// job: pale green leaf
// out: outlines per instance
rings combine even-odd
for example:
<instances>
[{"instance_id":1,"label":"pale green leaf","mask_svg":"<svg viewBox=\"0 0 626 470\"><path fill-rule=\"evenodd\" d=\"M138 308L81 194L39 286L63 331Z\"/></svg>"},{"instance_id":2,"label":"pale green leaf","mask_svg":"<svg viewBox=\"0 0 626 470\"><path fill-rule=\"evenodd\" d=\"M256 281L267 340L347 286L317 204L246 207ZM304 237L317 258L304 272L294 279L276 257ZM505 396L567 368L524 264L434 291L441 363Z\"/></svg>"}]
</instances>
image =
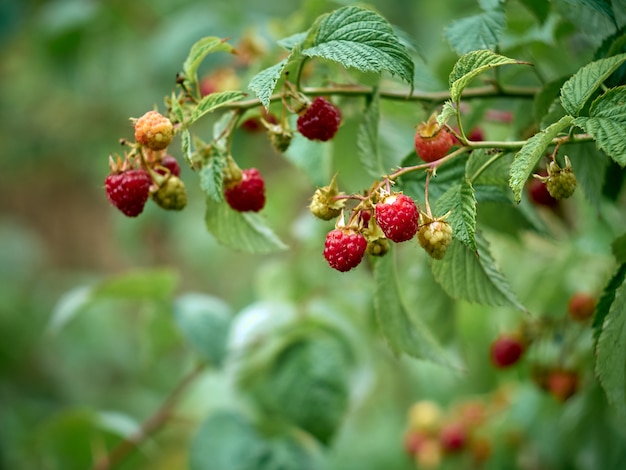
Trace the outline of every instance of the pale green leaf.
<instances>
[{"instance_id":1,"label":"pale green leaf","mask_svg":"<svg viewBox=\"0 0 626 470\"><path fill-rule=\"evenodd\" d=\"M191 145L191 135L189 129L183 129L181 136L181 141L182 153L185 159L190 166L193 165Z\"/></svg>"},{"instance_id":2,"label":"pale green leaf","mask_svg":"<svg viewBox=\"0 0 626 470\"><path fill-rule=\"evenodd\" d=\"M297 45L302 45L308 36L308 32L300 32L287 37L281 39L277 41L277 44L284 48L288 50L292 50Z\"/></svg>"},{"instance_id":3,"label":"pale green leaf","mask_svg":"<svg viewBox=\"0 0 626 470\"><path fill-rule=\"evenodd\" d=\"M258 98L265 107L267 109L269 109L270 101L273 91L285 68L289 60L285 59L278 63L263 70L254 76L251 80L248 86L251 90L255 92Z\"/></svg>"},{"instance_id":4,"label":"pale green leaf","mask_svg":"<svg viewBox=\"0 0 626 470\"><path fill-rule=\"evenodd\" d=\"M445 365L450 365L450 361L442 348L425 324L420 323L417 317L410 318L400 293L395 263L395 258L391 252L385 256L373 259L375 288L375 306L378 323L382 333L394 353L399 354L404 353L419 359L427 359Z\"/></svg>"},{"instance_id":5,"label":"pale green leaf","mask_svg":"<svg viewBox=\"0 0 626 470\"><path fill-rule=\"evenodd\" d=\"M366 98L366 107L359 128L357 140L360 160L363 166L372 177L378 178L382 175L386 174L389 169L382 160L382 156L379 146L379 123L380 117L379 100L379 94L376 92Z\"/></svg>"},{"instance_id":6,"label":"pale green leaf","mask_svg":"<svg viewBox=\"0 0 626 470\"><path fill-rule=\"evenodd\" d=\"M497 267L489 251L488 243L478 233L476 237L478 252L473 251L457 240L453 240L442 260L432 260L431 269L436 280L450 296L456 299L486 305L514 307L520 310L525 310L513 292L507 280Z\"/></svg>"},{"instance_id":7,"label":"pale green leaf","mask_svg":"<svg viewBox=\"0 0 626 470\"><path fill-rule=\"evenodd\" d=\"M67 292L59 299L54 308L47 328L48 332L54 334L58 333L65 325L88 306L91 300L92 290L92 286L79 286Z\"/></svg>"},{"instance_id":8,"label":"pale green leaf","mask_svg":"<svg viewBox=\"0 0 626 470\"><path fill-rule=\"evenodd\" d=\"M211 158L207 164L203 166L199 172L200 184L202 190L213 200L219 202L223 200L223 171L226 166L226 159L216 155Z\"/></svg>"},{"instance_id":9,"label":"pale green leaf","mask_svg":"<svg viewBox=\"0 0 626 470\"><path fill-rule=\"evenodd\" d=\"M287 247L267 225L259 214L252 212L240 212L233 210L225 201L218 202L210 198L206 198L206 205L205 222L208 230L220 244L236 250L251 253L267 253L285 250Z\"/></svg>"},{"instance_id":10,"label":"pale green leaf","mask_svg":"<svg viewBox=\"0 0 626 470\"><path fill-rule=\"evenodd\" d=\"M519 204L525 183L532 173L540 159L543 157L546 151L550 146L553 139L564 129L571 125L575 119L568 115L531 137L520 150L516 155L511 167L509 184L513 192L515 201Z\"/></svg>"},{"instance_id":11,"label":"pale green leaf","mask_svg":"<svg viewBox=\"0 0 626 470\"><path fill-rule=\"evenodd\" d=\"M247 95L240 91L225 91L221 92L212 93L202 98L202 99L193 110L189 121L186 125L190 125L206 114L226 105L240 100Z\"/></svg>"},{"instance_id":12,"label":"pale green leaf","mask_svg":"<svg viewBox=\"0 0 626 470\"><path fill-rule=\"evenodd\" d=\"M226 356L228 334L232 317L232 312L229 306L220 299L207 295L190 293L177 298L174 304L174 318L179 328L190 345L205 359L210 361L213 366L221 366Z\"/></svg>"},{"instance_id":13,"label":"pale green leaf","mask_svg":"<svg viewBox=\"0 0 626 470\"><path fill-rule=\"evenodd\" d=\"M165 300L171 297L178 283L179 277L175 271L168 269L137 269L120 275L111 277L94 286L92 292L92 299L119 299L140 300L144 299L153 300Z\"/></svg>"},{"instance_id":14,"label":"pale green leaf","mask_svg":"<svg viewBox=\"0 0 626 470\"><path fill-rule=\"evenodd\" d=\"M499 43L501 37L506 25L506 17L503 11L497 9L487 11L452 22L445 30L444 34L453 49L459 54L464 54L471 51L485 49L494 50Z\"/></svg>"},{"instance_id":15,"label":"pale green leaf","mask_svg":"<svg viewBox=\"0 0 626 470\"><path fill-rule=\"evenodd\" d=\"M331 143L323 143L307 139L298 132L295 132L288 148L283 154L286 159L306 174L313 185L320 187L327 185L332 175L332 153L333 147ZM292 124L292 129L295 125L295 115Z\"/></svg>"},{"instance_id":16,"label":"pale green leaf","mask_svg":"<svg viewBox=\"0 0 626 470\"><path fill-rule=\"evenodd\" d=\"M192 46L188 55L183 65L183 70L187 79L193 83L197 83L197 71L199 66L203 60L209 53L218 52L228 52L233 53L235 48L226 42L226 39L215 37L204 37L198 41Z\"/></svg>"},{"instance_id":17,"label":"pale green leaf","mask_svg":"<svg viewBox=\"0 0 626 470\"><path fill-rule=\"evenodd\" d=\"M477 250L475 237L476 225L476 200L473 186L466 177L462 182L450 188L437 202L435 209L436 214L442 215L450 211L450 214L447 220L453 231L453 236L459 240L473 251Z\"/></svg>"},{"instance_id":18,"label":"pale green leaf","mask_svg":"<svg viewBox=\"0 0 626 470\"><path fill-rule=\"evenodd\" d=\"M385 71L398 76L412 85L414 72L414 62L386 19L382 17L374 11L354 6L348 6L336 10L324 16L312 29L316 29L313 45L302 50L302 54L309 57L317 57L337 62L347 68L355 68L360 71L380 73Z\"/></svg>"},{"instance_id":19,"label":"pale green leaf","mask_svg":"<svg viewBox=\"0 0 626 470\"><path fill-rule=\"evenodd\" d=\"M606 316L603 321L601 332L596 345L596 361L595 368L596 374L607 396L609 402L614 408L619 418L623 422L626 418L626 284L622 283L615 291L615 297Z\"/></svg>"},{"instance_id":20,"label":"pale green leaf","mask_svg":"<svg viewBox=\"0 0 626 470\"><path fill-rule=\"evenodd\" d=\"M174 122L180 123L184 123L184 115L182 107L175 93L173 91L170 99L171 111L174 117Z\"/></svg>"},{"instance_id":21,"label":"pale green leaf","mask_svg":"<svg viewBox=\"0 0 626 470\"><path fill-rule=\"evenodd\" d=\"M561 89L561 102L566 111L572 115L577 116L587 102L596 92L608 77L626 61L626 53L623 53L589 63L576 72L571 78L564 83Z\"/></svg>"},{"instance_id":22,"label":"pale green leaf","mask_svg":"<svg viewBox=\"0 0 626 470\"><path fill-rule=\"evenodd\" d=\"M477 50L468 53L460 57L456 63L449 77L450 92L452 101L456 102L460 99L462 91L476 77L486 71L499 66L510 64L527 64L495 53L489 50Z\"/></svg>"},{"instance_id":23,"label":"pale green leaf","mask_svg":"<svg viewBox=\"0 0 626 470\"><path fill-rule=\"evenodd\" d=\"M448 100L443 105L441 112L437 116L437 123L442 126L448 123L449 119L457 116L457 111L452 101Z\"/></svg>"}]
</instances>

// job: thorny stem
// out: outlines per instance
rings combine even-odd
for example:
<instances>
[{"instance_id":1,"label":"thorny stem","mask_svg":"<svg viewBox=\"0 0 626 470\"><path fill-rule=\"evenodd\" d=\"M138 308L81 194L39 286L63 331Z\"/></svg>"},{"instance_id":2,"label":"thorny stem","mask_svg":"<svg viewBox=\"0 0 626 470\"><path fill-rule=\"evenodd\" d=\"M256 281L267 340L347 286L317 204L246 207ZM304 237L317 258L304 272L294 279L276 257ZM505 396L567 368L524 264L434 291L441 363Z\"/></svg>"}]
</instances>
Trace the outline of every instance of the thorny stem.
<instances>
[{"instance_id":1,"label":"thorny stem","mask_svg":"<svg viewBox=\"0 0 626 470\"><path fill-rule=\"evenodd\" d=\"M161 405L154 414L144 421L138 431L123 440L107 454L99 458L93 466L91 470L108 470L113 468L119 464L133 452L137 449L137 447L149 437L160 429L168 420L171 416L173 410L187 389L200 375L206 367L206 363L200 363L193 368L187 375L183 377L165 399Z\"/></svg>"}]
</instances>

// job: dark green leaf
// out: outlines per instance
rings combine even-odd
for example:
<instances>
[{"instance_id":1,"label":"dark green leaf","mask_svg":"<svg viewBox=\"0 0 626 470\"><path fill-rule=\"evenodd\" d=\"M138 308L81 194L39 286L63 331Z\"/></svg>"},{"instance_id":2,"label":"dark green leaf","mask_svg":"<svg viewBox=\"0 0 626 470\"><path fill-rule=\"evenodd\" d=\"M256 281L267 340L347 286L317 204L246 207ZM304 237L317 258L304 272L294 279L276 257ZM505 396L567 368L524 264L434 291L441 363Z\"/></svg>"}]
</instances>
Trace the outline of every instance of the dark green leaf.
<instances>
[{"instance_id":1,"label":"dark green leaf","mask_svg":"<svg viewBox=\"0 0 626 470\"><path fill-rule=\"evenodd\" d=\"M613 254L619 264L623 264L626 263L626 233L617 238L612 242L611 247Z\"/></svg>"},{"instance_id":2,"label":"dark green leaf","mask_svg":"<svg viewBox=\"0 0 626 470\"><path fill-rule=\"evenodd\" d=\"M543 23L547 19L550 9L550 2L543 0L521 0L521 3L525 6L536 16L539 21Z\"/></svg>"},{"instance_id":3,"label":"dark green leaf","mask_svg":"<svg viewBox=\"0 0 626 470\"><path fill-rule=\"evenodd\" d=\"M594 331L594 339L597 341L602 331L605 320L614 301L617 289L623 284L626 279L626 263L620 265L618 269L605 288L598 302L594 316L592 327Z\"/></svg>"},{"instance_id":4,"label":"dark green leaf","mask_svg":"<svg viewBox=\"0 0 626 470\"><path fill-rule=\"evenodd\" d=\"M595 370L599 380L607 396L609 402L615 409L619 418L623 422L626 418L626 284L622 283L615 291L615 295L608 312L603 321L601 331L596 344L596 361Z\"/></svg>"},{"instance_id":5,"label":"dark green leaf","mask_svg":"<svg viewBox=\"0 0 626 470\"><path fill-rule=\"evenodd\" d=\"M215 37L204 37L198 41L192 46L188 55L183 65L183 70L186 77L191 83L197 83L197 70L202 61L209 53L218 52L228 52L232 53L234 49L231 45L226 42L226 39Z\"/></svg>"},{"instance_id":6,"label":"dark green leaf","mask_svg":"<svg viewBox=\"0 0 626 470\"><path fill-rule=\"evenodd\" d=\"M608 154L612 159L622 166L626 166L626 85L609 90L594 101L590 109L590 117L580 117L575 120L574 124L581 127L587 132L591 134L595 140L598 147Z\"/></svg>"},{"instance_id":7,"label":"dark green leaf","mask_svg":"<svg viewBox=\"0 0 626 470\"><path fill-rule=\"evenodd\" d=\"M447 220L452 228L454 237L458 239L469 248L474 251L477 250L475 237L476 225L476 200L473 187L466 177L458 184L449 189L437 202L435 209L436 214L442 215L450 211L450 215Z\"/></svg>"},{"instance_id":8,"label":"dark green leaf","mask_svg":"<svg viewBox=\"0 0 626 470\"><path fill-rule=\"evenodd\" d=\"M456 102L460 99L462 91L472 80L482 73L495 67L510 64L524 64L524 63L495 53L489 50L476 50L463 55L457 61L449 77L450 92L452 101Z\"/></svg>"},{"instance_id":9,"label":"dark green leaf","mask_svg":"<svg viewBox=\"0 0 626 470\"><path fill-rule=\"evenodd\" d=\"M405 353L419 359L427 359L447 366L451 365L449 359L428 328L417 320L415 316L411 320L405 306L400 293L396 271L395 258L391 252L387 255L373 260L375 287L375 306L378 323L382 333L394 353L399 354Z\"/></svg>"},{"instance_id":10,"label":"dark green leaf","mask_svg":"<svg viewBox=\"0 0 626 470\"><path fill-rule=\"evenodd\" d=\"M236 250L251 253L267 253L285 250L287 247L267 225L259 214L251 212L242 213L234 210L225 202L218 202L208 197L206 203L205 222L208 230L220 244Z\"/></svg>"},{"instance_id":11,"label":"dark green leaf","mask_svg":"<svg viewBox=\"0 0 626 470\"><path fill-rule=\"evenodd\" d=\"M561 88L563 84L569 77L562 77L545 84L537 94L534 99L533 104L533 114L535 121L540 122L545 118L555 100L559 98ZM555 119L550 122L553 122L557 119Z\"/></svg>"},{"instance_id":12,"label":"dark green leaf","mask_svg":"<svg viewBox=\"0 0 626 470\"><path fill-rule=\"evenodd\" d=\"M578 182L586 197L592 206L599 210L605 178L605 176L609 161L606 155L597 149L593 142L567 145L561 147L562 153L569 156Z\"/></svg>"},{"instance_id":13,"label":"dark green leaf","mask_svg":"<svg viewBox=\"0 0 626 470\"><path fill-rule=\"evenodd\" d=\"M506 25L506 17L503 11L497 10L491 10L455 21L446 28L444 34L453 49L459 54L463 54L473 51L486 49L490 50L494 50L499 43L501 37Z\"/></svg>"},{"instance_id":14,"label":"dark green leaf","mask_svg":"<svg viewBox=\"0 0 626 470\"><path fill-rule=\"evenodd\" d=\"M505 277L498 269L489 251L488 243L478 233L476 238L478 253L471 250L457 240L453 241L443 259L431 262L431 268L435 278L449 295L456 299L478 304L513 307L520 310L525 310L512 291Z\"/></svg>"},{"instance_id":15,"label":"dark green leaf","mask_svg":"<svg viewBox=\"0 0 626 470\"><path fill-rule=\"evenodd\" d=\"M561 101L564 108L572 115L577 116L587 102L600 87L609 76L626 61L626 54L619 54L619 55L597 60L584 66L568 80L563 85L561 89Z\"/></svg>"},{"instance_id":16,"label":"dark green leaf","mask_svg":"<svg viewBox=\"0 0 626 470\"><path fill-rule=\"evenodd\" d=\"M317 57L337 62L347 68L355 68L360 71L380 73L385 71L398 76L412 85L414 73L414 64L406 49L401 43L388 22L374 11L354 6L340 8L321 18L312 30L317 29L312 47L308 47L302 50L303 55L310 57Z\"/></svg>"},{"instance_id":17,"label":"dark green leaf","mask_svg":"<svg viewBox=\"0 0 626 470\"><path fill-rule=\"evenodd\" d=\"M513 192L515 201L519 203L521 199L522 191L527 180L530 176L538 163L550 146L553 139L564 129L571 125L574 120L571 116L566 116L530 138L516 155L511 167L509 184Z\"/></svg>"},{"instance_id":18,"label":"dark green leaf","mask_svg":"<svg viewBox=\"0 0 626 470\"><path fill-rule=\"evenodd\" d=\"M202 99L193 110L190 118L187 124L190 125L206 114L226 105L240 100L245 97L245 93L238 91L226 91L220 92L212 93L202 98Z\"/></svg>"},{"instance_id":19,"label":"dark green leaf","mask_svg":"<svg viewBox=\"0 0 626 470\"><path fill-rule=\"evenodd\" d=\"M220 366L224 361L226 354L226 346L232 315L230 307L221 300L207 295L197 294L186 294L176 299L174 306L174 317L179 328L190 345L205 359L215 366Z\"/></svg>"},{"instance_id":20,"label":"dark green leaf","mask_svg":"<svg viewBox=\"0 0 626 470\"><path fill-rule=\"evenodd\" d=\"M611 0L565 0L572 5L572 8L576 8L580 6L584 6L594 10L604 15L609 18L615 23L615 18L612 5L611 4Z\"/></svg>"}]
</instances>

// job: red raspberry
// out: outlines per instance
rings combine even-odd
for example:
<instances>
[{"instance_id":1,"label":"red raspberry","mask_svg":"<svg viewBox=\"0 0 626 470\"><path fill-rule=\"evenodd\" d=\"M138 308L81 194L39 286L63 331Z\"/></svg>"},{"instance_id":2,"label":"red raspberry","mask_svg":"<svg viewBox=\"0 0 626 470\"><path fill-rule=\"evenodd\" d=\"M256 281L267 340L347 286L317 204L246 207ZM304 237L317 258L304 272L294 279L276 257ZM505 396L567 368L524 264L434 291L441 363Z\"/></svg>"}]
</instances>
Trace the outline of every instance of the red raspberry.
<instances>
[{"instance_id":1,"label":"red raspberry","mask_svg":"<svg viewBox=\"0 0 626 470\"><path fill-rule=\"evenodd\" d=\"M135 169L122 172L109 174L105 180L105 185L106 195L109 201L123 213L130 217L136 217L142 212L149 195L149 191L152 181L148 173L142 169Z\"/></svg>"},{"instance_id":2,"label":"red raspberry","mask_svg":"<svg viewBox=\"0 0 626 470\"><path fill-rule=\"evenodd\" d=\"M501 335L492 343L490 351L492 363L499 368L506 368L511 366L518 362L522 355L525 349L523 342L518 337L511 335Z\"/></svg>"},{"instance_id":3,"label":"red raspberry","mask_svg":"<svg viewBox=\"0 0 626 470\"><path fill-rule=\"evenodd\" d=\"M168 169L171 175L178 177L180 176L181 169L177 161L173 156L169 155L164 155L161 160L160 165ZM164 175L167 173L161 169L156 169L157 173Z\"/></svg>"},{"instance_id":4,"label":"red raspberry","mask_svg":"<svg viewBox=\"0 0 626 470\"><path fill-rule=\"evenodd\" d=\"M538 179L531 179L528 184L528 194L531 200L534 204L548 207L553 208L559 205L559 201L552 196L547 189L546 184Z\"/></svg>"},{"instance_id":5,"label":"red raspberry","mask_svg":"<svg viewBox=\"0 0 626 470\"><path fill-rule=\"evenodd\" d=\"M426 162L434 162L446 155L454 143L455 139L446 129L439 126L436 120L436 116L434 113L429 120L420 124L417 128L414 138L414 144L416 152L419 158Z\"/></svg>"},{"instance_id":6,"label":"red raspberry","mask_svg":"<svg viewBox=\"0 0 626 470\"><path fill-rule=\"evenodd\" d=\"M171 143L174 133L173 126L170 120L156 111L149 111L135 121L135 140L150 149L156 151L165 149Z\"/></svg>"},{"instance_id":7,"label":"red raspberry","mask_svg":"<svg viewBox=\"0 0 626 470\"><path fill-rule=\"evenodd\" d=\"M582 292L578 292L571 297L568 303L568 312L571 318L576 321L583 322L592 317L594 313L596 304L596 300L592 295Z\"/></svg>"},{"instance_id":8,"label":"red raspberry","mask_svg":"<svg viewBox=\"0 0 626 470\"><path fill-rule=\"evenodd\" d=\"M365 253L367 246L367 242L364 236L351 229L335 229L328 233L325 241L324 256L331 267L339 271L344 272L348 271L357 266L361 261Z\"/></svg>"},{"instance_id":9,"label":"red raspberry","mask_svg":"<svg viewBox=\"0 0 626 470\"><path fill-rule=\"evenodd\" d=\"M256 212L260 211L265 205L265 187L263 178L259 171L255 168L242 170L242 179L234 184L227 186L224 191L224 195L230 207L239 212L245 212L249 211Z\"/></svg>"},{"instance_id":10,"label":"red raspberry","mask_svg":"<svg viewBox=\"0 0 626 470\"><path fill-rule=\"evenodd\" d=\"M463 425L459 423L453 422L445 425L441 430L439 436L439 441L444 452L449 453L455 453L463 450L467 442L467 432Z\"/></svg>"},{"instance_id":11,"label":"red raspberry","mask_svg":"<svg viewBox=\"0 0 626 470\"><path fill-rule=\"evenodd\" d=\"M380 202L376 204L376 220L379 226L387 238L397 243L409 240L414 237L418 229L419 212L415 203L411 198L401 193L395 193L386 197Z\"/></svg>"},{"instance_id":12,"label":"red raspberry","mask_svg":"<svg viewBox=\"0 0 626 470\"><path fill-rule=\"evenodd\" d=\"M300 115L297 121L297 129L303 136L310 140L328 141L333 138L337 131L341 122L341 113L339 109L323 97L317 97Z\"/></svg>"},{"instance_id":13,"label":"red raspberry","mask_svg":"<svg viewBox=\"0 0 626 470\"><path fill-rule=\"evenodd\" d=\"M579 375L576 371L557 369L549 372L546 385L549 392L554 398L561 402L565 401L571 397L577 392L579 384Z\"/></svg>"}]
</instances>

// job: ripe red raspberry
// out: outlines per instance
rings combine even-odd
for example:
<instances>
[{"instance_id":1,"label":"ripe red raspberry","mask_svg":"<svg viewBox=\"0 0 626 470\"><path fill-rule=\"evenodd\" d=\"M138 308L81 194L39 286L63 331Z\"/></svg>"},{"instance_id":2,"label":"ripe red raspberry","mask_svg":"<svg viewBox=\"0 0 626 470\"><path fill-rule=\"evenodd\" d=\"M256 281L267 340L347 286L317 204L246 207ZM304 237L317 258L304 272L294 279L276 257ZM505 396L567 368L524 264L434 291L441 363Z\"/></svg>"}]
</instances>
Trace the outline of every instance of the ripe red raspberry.
<instances>
[{"instance_id":1,"label":"ripe red raspberry","mask_svg":"<svg viewBox=\"0 0 626 470\"><path fill-rule=\"evenodd\" d=\"M351 229L335 229L328 233L325 241L324 256L330 266L338 271L345 272L350 270L358 265L364 256L367 246L367 241L363 235Z\"/></svg>"},{"instance_id":2,"label":"ripe red raspberry","mask_svg":"<svg viewBox=\"0 0 626 470\"><path fill-rule=\"evenodd\" d=\"M466 445L468 439L467 432L462 423L452 422L443 426L439 434L439 441L444 452L447 453L454 453L462 451Z\"/></svg>"},{"instance_id":3,"label":"ripe red raspberry","mask_svg":"<svg viewBox=\"0 0 626 470\"><path fill-rule=\"evenodd\" d=\"M397 243L409 240L414 237L418 229L419 212L415 203L411 198L401 193L393 193L377 203L375 208L376 214L376 221L379 226L387 238Z\"/></svg>"},{"instance_id":4,"label":"ripe red raspberry","mask_svg":"<svg viewBox=\"0 0 626 470\"><path fill-rule=\"evenodd\" d=\"M177 161L173 156L169 155L164 155L160 161L160 165L168 169L171 175L179 177L181 172L181 169ZM156 169L157 173L164 175L167 173L162 169Z\"/></svg>"},{"instance_id":5,"label":"ripe red raspberry","mask_svg":"<svg viewBox=\"0 0 626 470\"><path fill-rule=\"evenodd\" d=\"M490 350L491 360L494 365L499 368L506 368L511 366L518 362L524 352L525 348L523 343L520 338L512 335L500 335L492 344Z\"/></svg>"},{"instance_id":6,"label":"ripe red raspberry","mask_svg":"<svg viewBox=\"0 0 626 470\"><path fill-rule=\"evenodd\" d=\"M579 375L576 371L559 369L556 369L549 372L546 381L546 385L549 392L554 398L561 402L565 401L571 397L577 392L579 384Z\"/></svg>"},{"instance_id":7,"label":"ripe red raspberry","mask_svg":"<svg viewBox=\"0 0 626 470\"><path fill-rule=\"evenodd\" d=\"M162 185L152 196L153 200L162 208L168 210L182 210L187 204L187 195L185 186L181 179L171 174Z\"/></svg>"},{"instance_id":8,"label":"ripe red raspberry","mask_svg":"<svg viewBox=\"0 0 626 470\"><path fill-rule=\"evenodd\" d=\"M418 241L421 247L426 251L428 255L434 259L441 260L444 256L448 248L452 241L452 229L448 222L444 221L445 217L437 219L434 219L422 213L422 224L417 234Z\"/></svg>"},{"instance_id":9,"label":"ripe red raspberry","mask_svg":"<svg viewBox=\"0 0 626 470\"><path fill-rule=\"evenodd\" d=\"M300 115L297 121L297 129L303 136L310 140L328 141L333 138L337 131L341 122L341 113L339 109L323 97L317 97Z\"/></svg>"},{"instance_id":10,"label":"ripe red raspberry","mask_svg":"<svg viewBox=\"0 0 626 470\"><path fill-rule=\"evenodd\" d=\"M571 318L576 321L583 322L587 320L593 316L595 310L596 300L592 295L581 292L577 292L569 299L568 306L568 312Z\"/></svg>"},{"instance_id":11,"label":"ripe red raspberry","mask_svg":"<svg viewBox=\"0 0 626 470\"><path fill-rule=\"evenodd\" d=\"M105 185L106 195L109 201L123 213L130 217L136 217L142 212L149 195L149 191L152 181L148 173L142 169L137 169L133 170L128 170L121 173L113 173L108 175L105 180Z\"/></svg>"},{"instance_id":12,"label":"ripe red raspberry","mask_svg":"<svg viewBox=\"0 0 626 470\"><path fill-rule=\"evenodd\" d=\"M438 124L436 120L436 114L433 114L428 121L422 123L417 127L414 138L414 144L416 152L419 158L426 162L433 162L438 160L447 154L451 147L454 145L455 139L452 134Z\"/></svg>"},{"instance_id":13,"label":"ripe red raspberry","mask_svg":"<svg viewBox=\"0 0 626 470\"><path fill-rule=\"evenodd\" d=\"M135 140L148 148L155 151L162 150L168 147L172 140L174 132L172 124L170 120L156 111L149 111L135 121Z\"/></svg>"},{"instance_id":14,"label":"ripe red raspberry","mask_svg":"<svg viewBox=\"0 0 626 470\"><path fill-rule=\"evenodd\" d=\"M260 211L265 205L265 186L263 178L259 171L255 168L250 168L242 171L242 176L241 180L233 184L227 185L224 191L225 198L230 207L239 212L245 212L249 211L256 212Z\"/></svg>"}]
</instances>

